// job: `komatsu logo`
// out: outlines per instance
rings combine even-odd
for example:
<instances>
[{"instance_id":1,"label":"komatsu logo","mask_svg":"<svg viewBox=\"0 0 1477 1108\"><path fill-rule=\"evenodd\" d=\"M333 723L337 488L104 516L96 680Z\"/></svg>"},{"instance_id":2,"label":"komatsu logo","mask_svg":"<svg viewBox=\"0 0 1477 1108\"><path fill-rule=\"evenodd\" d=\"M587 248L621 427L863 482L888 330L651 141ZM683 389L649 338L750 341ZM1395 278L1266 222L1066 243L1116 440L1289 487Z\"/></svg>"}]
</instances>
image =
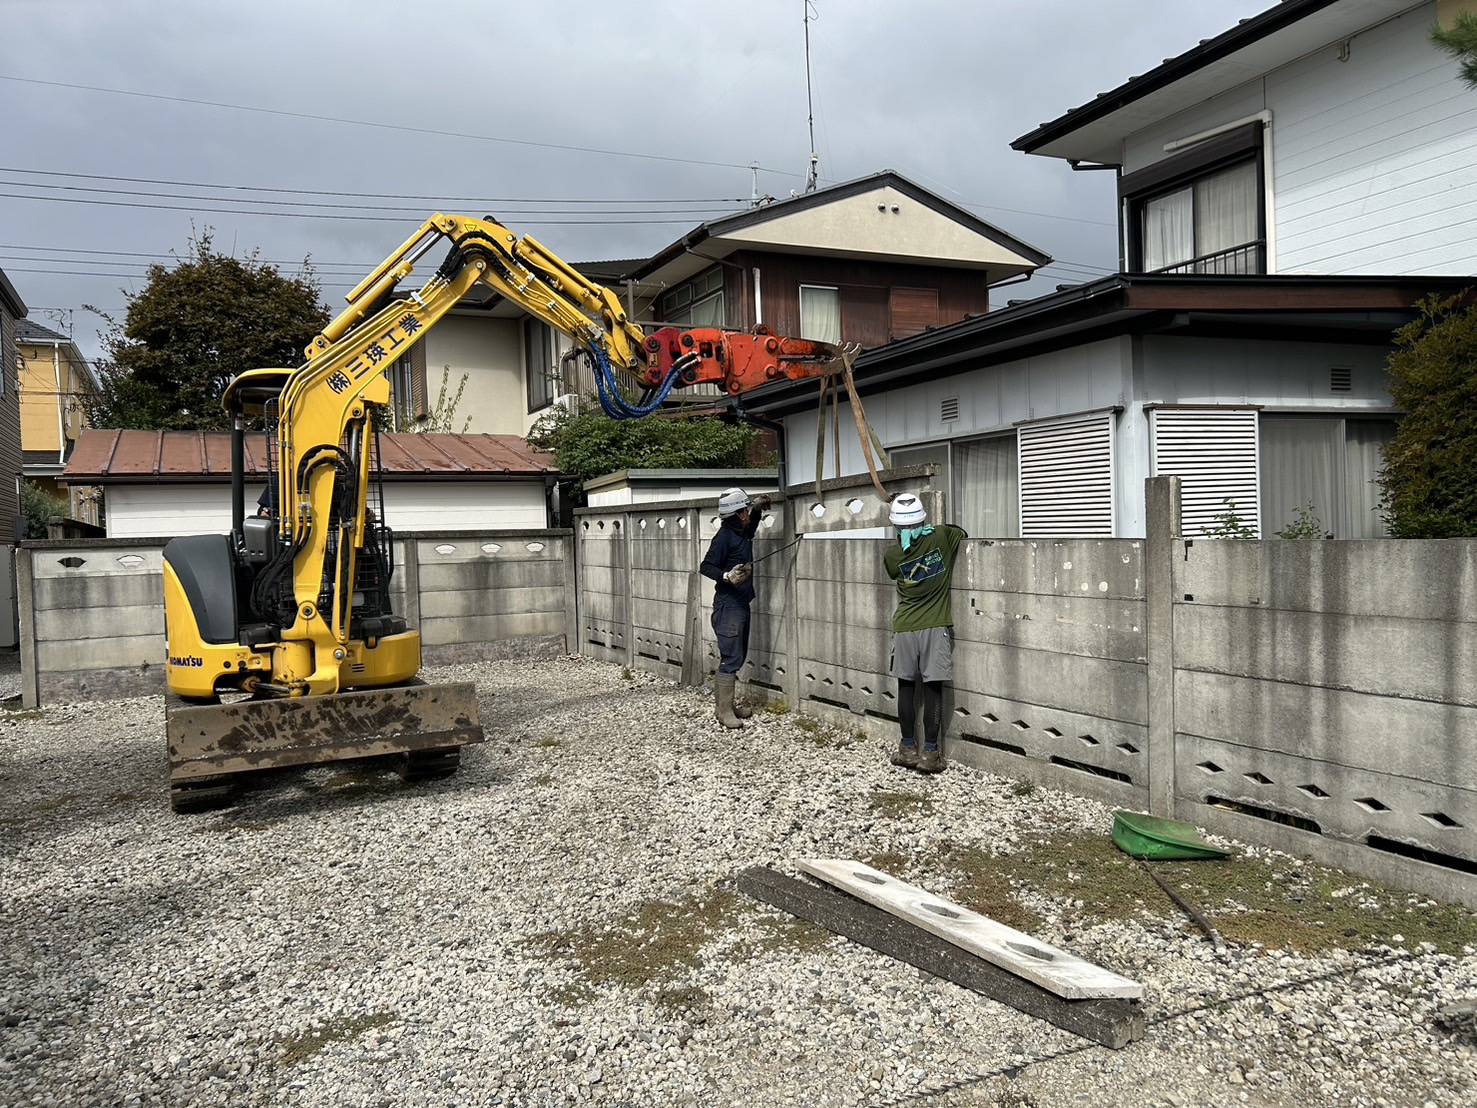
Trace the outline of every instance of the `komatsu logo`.
<instances>
[{"instance_id":1,"label":"komatsu logo","mask_svg":"<svg viewBox=\"0 0 1477 1108\"><path fill-rule=\"evenodd\" d=\"M188 667L196 668L203 667L203 658L195 656L180 656L170 655L168 664L171 666Z\"/></svg>"}]
</instances>

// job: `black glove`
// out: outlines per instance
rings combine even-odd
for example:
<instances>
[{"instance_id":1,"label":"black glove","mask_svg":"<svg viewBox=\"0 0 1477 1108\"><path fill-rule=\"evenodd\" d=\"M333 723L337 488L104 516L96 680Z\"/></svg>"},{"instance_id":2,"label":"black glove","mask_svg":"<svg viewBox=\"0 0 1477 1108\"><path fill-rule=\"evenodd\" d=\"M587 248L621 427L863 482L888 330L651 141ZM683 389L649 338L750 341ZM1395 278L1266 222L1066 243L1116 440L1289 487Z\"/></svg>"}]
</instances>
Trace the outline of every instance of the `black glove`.
<instances>
[{"instance_id":1,"label":"black glove","mask_svg":"<svg viewBox=\"0 0 1477 1108\"><path fill-rule=\"evenodd\" d=\"M722 578L733 586L740 586L747 582L752 575L752 565L748 563L742 563L727 571Z\"/></svg>"},{"instance_id":2,"label":"black glove","mask_svg":"<svg viewBox=\"0 0 1477 1108\"><path fill-rule=\"evenodd\" d=\"M771 497L767 494L760 494L751 498L750 508L762 512L770 509L772 504Z\"/></svg>"}]
</instances>

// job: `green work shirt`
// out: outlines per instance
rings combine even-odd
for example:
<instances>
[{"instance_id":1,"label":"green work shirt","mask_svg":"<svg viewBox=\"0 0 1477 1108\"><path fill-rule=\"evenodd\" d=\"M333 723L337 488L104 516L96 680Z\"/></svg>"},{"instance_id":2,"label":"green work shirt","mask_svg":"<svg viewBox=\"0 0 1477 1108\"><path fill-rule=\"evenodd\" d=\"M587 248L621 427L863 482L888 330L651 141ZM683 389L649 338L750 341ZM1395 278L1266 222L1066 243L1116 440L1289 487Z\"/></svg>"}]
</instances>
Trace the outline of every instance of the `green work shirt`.
<instances>
[{"instance_id":1,"label":"green work shirt","mask_svg":"<svg viewBox=\"0 0 1477 1108\"><path fill-rule=\"evenodd\" d=\"M893 630L898 633L918 631L936 627L952 627L951 582L958 547L967 534L960 527L945 524L934 528L933 532L918 539L904 552L900 543L890 546L884 556L884 565L889 577L897 581L898 600L893 620Z\"/></svg>"}]
</instances>

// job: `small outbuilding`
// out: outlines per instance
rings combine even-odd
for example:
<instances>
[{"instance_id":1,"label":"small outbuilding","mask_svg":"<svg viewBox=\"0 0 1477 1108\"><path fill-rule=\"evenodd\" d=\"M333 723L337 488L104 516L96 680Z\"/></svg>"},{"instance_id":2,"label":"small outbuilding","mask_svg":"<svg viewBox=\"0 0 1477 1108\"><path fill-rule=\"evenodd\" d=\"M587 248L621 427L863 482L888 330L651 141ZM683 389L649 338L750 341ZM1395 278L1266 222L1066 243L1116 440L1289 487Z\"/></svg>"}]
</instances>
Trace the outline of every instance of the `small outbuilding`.
<instances>
[{"instance_id":1,"label":"small outbuilding","mask_svg":"<svg viewBox=\"0 0 1477 1108\"><path fill-rule=\"evenodd\" d=\"M487 531L551 527L551 504L560 476L554 457L529 446L521 436L497 434L387 433L379 437L386 523L397 531ZM98 486L103 490L105 524L108 538L155 538L231 531L231 445L229 432L87 430L83 431L61 477L62 483ZM260 439L247 438L245 464L248 503L254 504L266 485L268 466Z\"/></svg>"}]
</instances>

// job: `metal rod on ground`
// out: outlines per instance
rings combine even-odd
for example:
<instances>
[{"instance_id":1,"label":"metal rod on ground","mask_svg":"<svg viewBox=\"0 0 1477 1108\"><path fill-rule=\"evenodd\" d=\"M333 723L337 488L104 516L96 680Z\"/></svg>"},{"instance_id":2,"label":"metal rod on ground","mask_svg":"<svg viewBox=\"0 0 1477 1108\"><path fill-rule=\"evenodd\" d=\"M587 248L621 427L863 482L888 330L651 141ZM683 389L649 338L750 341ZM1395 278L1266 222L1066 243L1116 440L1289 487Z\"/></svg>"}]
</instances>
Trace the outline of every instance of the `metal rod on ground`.
<instances>
[{"instance_id":1,"label":"metal rod on ground","mask_svg":"<svg viewBox=\"0 0 1477 1108\"><path fill-rule=\"evenodd\" d=\"M1173 889L1140 858L1140 864L1153 880L1170 898L1173 902L1190 916L1212 940L1217 951L1224 950L1226 944L1219 932L1199 910Z\"/></svg>"}]
</instances>

